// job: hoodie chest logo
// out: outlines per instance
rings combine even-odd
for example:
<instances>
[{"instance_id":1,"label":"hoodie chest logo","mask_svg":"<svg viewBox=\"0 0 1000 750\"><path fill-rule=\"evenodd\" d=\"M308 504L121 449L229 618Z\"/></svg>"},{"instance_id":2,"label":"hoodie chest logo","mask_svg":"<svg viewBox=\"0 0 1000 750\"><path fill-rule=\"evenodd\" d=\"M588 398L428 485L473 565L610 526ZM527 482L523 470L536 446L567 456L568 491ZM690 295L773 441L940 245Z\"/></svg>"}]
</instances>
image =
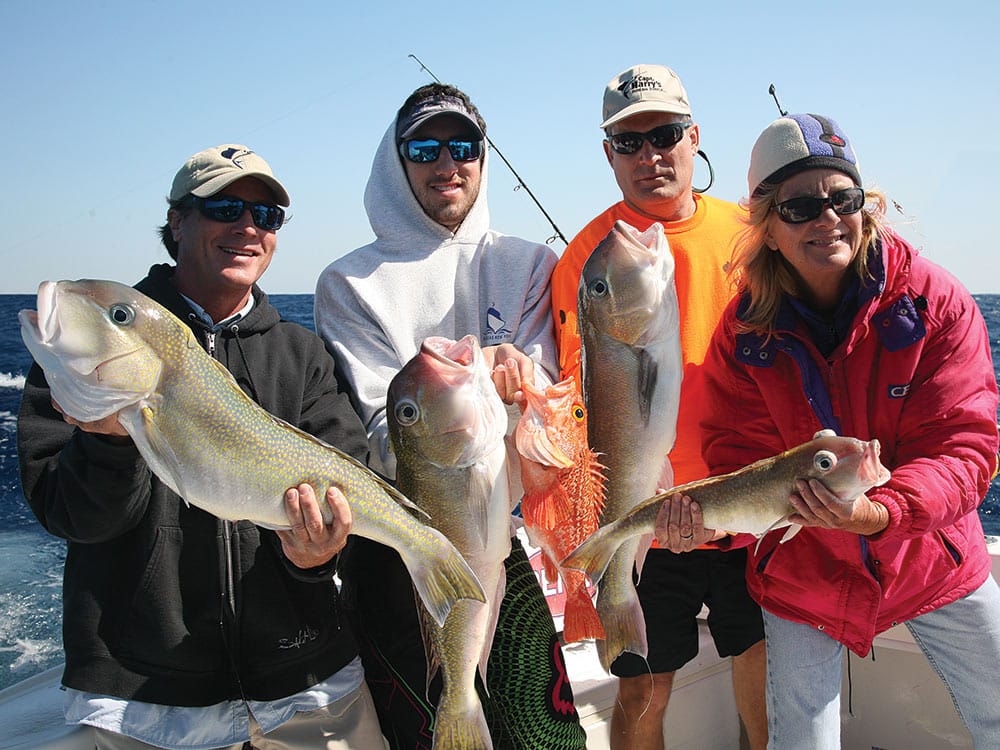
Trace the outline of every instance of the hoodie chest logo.
<instances>
[{"instance_id":1,"label":"hoodie chest logo","mask_svg":"<svg viewBox=\"0 0 1000 750\"><path fill-rule=\"evenodd\" d=\"M493 345L504 342L511 335L512 331L507 326L502 314L497 308L490 306L486 312L486 322L485 345Z\"/></svg>"}]
</instances>

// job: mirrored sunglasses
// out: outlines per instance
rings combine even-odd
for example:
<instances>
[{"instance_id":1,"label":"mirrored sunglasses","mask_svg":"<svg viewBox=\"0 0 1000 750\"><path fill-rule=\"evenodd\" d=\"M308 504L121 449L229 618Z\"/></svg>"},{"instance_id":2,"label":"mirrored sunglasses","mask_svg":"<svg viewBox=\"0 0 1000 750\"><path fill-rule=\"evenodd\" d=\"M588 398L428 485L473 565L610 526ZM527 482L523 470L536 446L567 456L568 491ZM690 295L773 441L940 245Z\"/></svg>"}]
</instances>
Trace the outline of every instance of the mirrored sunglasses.
<instances>
[{"instance_id":1,"label":"mirrored sunglasses","mask_svg":"<svg viewBox=\"0 0 1000 750\"><path fill-rule=\"evenodd\" d=\"M857 212L863 207L865 200L865 194L863 188L853 187L834 192L828 198L810 197L796 197L774 205L774 209L780 219L785 223L794 224L804 223L815 220L827 207L832 208L835 213L840 216L853 214Z\"/></svg>"},{"instance_id":2,"label":"mirrored sunglasses","mask_svg":"<svg viewBox=\"0 0 1000 750\"><path fill-rule=\"evenodd\" d=\"M445 141L434 139L410 139L400 143L399 149L402 156L411 162L420 163L428 163L436 161L440 155L441 147L446 146L453 160L457 162L475 161L481 157L483 141L471 139L452 139Z\"/></svg>"},{"instance_id":3,"label":"mirrored sunglasses","mask_svg":"<svg viewBox=\"0 0 1000 750\"><path fill-rule=\"evenodd\" d=\"M615 153L628 155L638 152L642 147L644 141L648 141L656 150L666 150L677 144L683 137L684 131L693 125L692 121L677 123L672 123L654 128L645 132L627 132L610 135L606 139Z\"/></svg>"},{"instance_id":4,"label":"mirrored sunglasses","mask_svg":"<svg viewBox=\"0 0 1000 750\"><path fill-rule=\"evenodd\" d=\"M245 211L249 211L254 225L261 229L269 231L276 231L284 224L285 213L282 208L273 204L246 201L238 198L225 196L221 197L205 198L194 196L188 196L188 205L196 208L205 217L211 220L224 223L234 223L239 220Z\"/></svg>"}]
</instances>

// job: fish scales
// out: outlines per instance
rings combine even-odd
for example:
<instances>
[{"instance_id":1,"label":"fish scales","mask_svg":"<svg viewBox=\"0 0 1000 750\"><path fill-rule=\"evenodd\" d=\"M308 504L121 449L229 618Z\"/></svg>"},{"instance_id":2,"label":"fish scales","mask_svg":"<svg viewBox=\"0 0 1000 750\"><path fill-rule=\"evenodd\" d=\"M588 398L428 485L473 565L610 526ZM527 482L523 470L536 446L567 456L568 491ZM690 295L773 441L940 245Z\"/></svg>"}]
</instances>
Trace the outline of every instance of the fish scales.
<instances>
[{"instance_id":1,"label":"fish scales","mask_svg":"<svg viewBox=\"0 0 1000 750\"><path fill-rule=\"evenodd\" d=\"M590 447L597 452L606 470L606 500L600 522L602 527L620 518L662 486L672 484L672 474L667 456L675 440L683 368L679 334L679 311L674 279L674 265L661 224L654 223L644 233L619 220L585 263L580 281L578 302L584 396L587 409ZM627 650L645 657L647 650L645 623L631 577L637 555L645 554L639 539L629 538L617 550L598 589L597 608L607 637L598 643L598 655L606 671L618 655Z\"/></svg>"},{"instance_id":2,"label":"fish scales","mask_svg":"<svg viewBox=\"0 0 1000 750\"><path fill-rule=\"evenodd\" d=\"M415 508L406 497L352 457L269 414L242 391L229 372L199 346L191 330L165 308L129 286L107 281L44 282L38 290L38 310L19 313L23 340L45 373L54 398L68 415L80 421L93 421L116 413L154 473L187 502L224 519L250 521L269 528L288 528L282 496L287 488L308 482L315 490L327 522L333 515L324 498L327 486L336 485L344 492L352 512L352 531L398 550L418 591L435 620L443 622L454 603L467 597L481 601L486 597L476 577L452 543L405 508Z\"/></svg>"}]
</instances>

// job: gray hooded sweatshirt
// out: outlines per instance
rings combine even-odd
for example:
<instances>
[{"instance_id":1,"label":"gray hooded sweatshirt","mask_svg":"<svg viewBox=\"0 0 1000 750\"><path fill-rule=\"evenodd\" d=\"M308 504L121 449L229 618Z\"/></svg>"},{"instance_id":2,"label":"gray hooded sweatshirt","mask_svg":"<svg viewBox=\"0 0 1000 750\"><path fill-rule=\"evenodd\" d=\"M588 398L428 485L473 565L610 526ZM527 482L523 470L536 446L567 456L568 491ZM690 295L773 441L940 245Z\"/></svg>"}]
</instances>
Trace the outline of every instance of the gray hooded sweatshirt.
<instances>
[{"instance_id":1,"label":"gray hooded sweatshirt","mask_svg":"<svg viewBox=\"0 0 1000 750\"><path fill-rule=\"evenodd\" d=\"M413 194L396 147L394 119L377 149L363 200L376 240L332 262L319 276L315 298L315 328L339 364L351 390L351 399L366 426L371 451L369 462L372 468L394 478L395 460L388 447L386 400L389 381L418 351L425 337L441 336L457 340L466 335L476 335L482 347L511 342L535 361L536 385L549 385L559 370L552 328L548 282L557 258L552 248L490 230L487 200L488 151L484 154L479 196L455 234L426 215ZM514 407L510 430L517 419Z\"/></svg>"}]
</instances>

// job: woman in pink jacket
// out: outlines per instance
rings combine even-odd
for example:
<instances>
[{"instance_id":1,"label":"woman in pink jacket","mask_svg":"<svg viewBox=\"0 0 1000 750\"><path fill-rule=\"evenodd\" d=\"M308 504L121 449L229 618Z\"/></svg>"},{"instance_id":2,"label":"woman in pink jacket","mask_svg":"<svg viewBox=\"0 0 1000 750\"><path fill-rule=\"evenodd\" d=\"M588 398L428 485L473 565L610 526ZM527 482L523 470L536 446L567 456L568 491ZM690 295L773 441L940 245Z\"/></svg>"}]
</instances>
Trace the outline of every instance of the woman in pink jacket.
<instances>
[{"instance_id":1,"label":"woman in pink jacket","mask_svg":"<svg viewBox=\"0 0 1000 750\"><path fill-rule=\"evenodd\" d=\"M903 621L945 683L978 748L1000 748L1000 599L977 510L997 466L997 389L986 326L974 300L955 278L927 260L882 223L886 199L875 189L864 190L853 150L835 121L812 114L779 118L764 130L753 148L749 173L749 226L735 252L731 272L739 281L739 293L724 315L705 360L708 407L702 426L704 455L713 475L728 472L806 441L822 428L866 440L878 438L891 480L848 503L839 502L821 483L801 481L792 499L801 531L779 546L786 528L770 533L748 551L748 589L764 610L768 661L767 702L771 748L839 748L843 647L866 656L875 635ZM680 517L674 500L674 524L662 523L660 541L680 552L712 538L696 511Z\"/></svg>"}]
</instances>

